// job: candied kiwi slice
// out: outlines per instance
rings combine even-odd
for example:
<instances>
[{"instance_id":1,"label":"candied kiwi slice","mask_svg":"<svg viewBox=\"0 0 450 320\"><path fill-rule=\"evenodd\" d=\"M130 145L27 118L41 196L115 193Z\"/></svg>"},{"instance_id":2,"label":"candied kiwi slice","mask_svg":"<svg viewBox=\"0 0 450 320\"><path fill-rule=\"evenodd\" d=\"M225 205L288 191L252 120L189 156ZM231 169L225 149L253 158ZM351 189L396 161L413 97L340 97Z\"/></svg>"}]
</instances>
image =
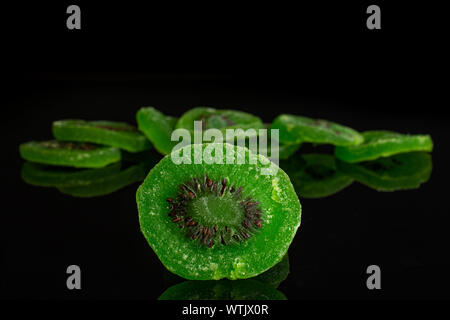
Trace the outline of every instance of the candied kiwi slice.
<instances>
[{"instance_id":1,"label":"candied kiwi slice","mask_svg":"<svg viewBox=\"0 0 450 320\"><path fill-rule=\"evenodd\" d=\"M101 146L88 143L70 142L64 142L53 140L37 142L33 141L21 144L19 150L22 158L29 161L44 164L60 166L65 166L81 168L100 168L115 162L120 161L121 157L121 153L119 149L113 147Z\"/></svg>"},{"instance_id":2,"label":"candied kiwi slice","mask_svg":"<svg viewBox=\"0 0 450 320\"><path fill-rule=\"evenodd\" d=\"M428 135L415 135L403 134L390 131L366 131L362 133L364 139L363 143L357 146L339 147L335 147L335 156L342 161L353 163L364 161L373 160L382 157L387 157L401 153L417 151L431 152L433 148L433 143L431 137Z\"/></svg>"},{"instance_id":3,"label":"candied kiwi slice","mask_svg":"<svg viewBox=\"0 0 450 320\"><path fill-rule=\"evenodd\" d=\"M323 198L334 194L342 190L354 182L352 178L344 174L337 169L335 158L328 154L302 154L293 157L285 161L280 162L280 166L289 176L299 197L302 198Z\"/></svg>"},{"instance_id":4,"label":"candied kiwi slice","mask_svg":"<svg viewBox=\"0 0 450 320\"><path fill-rule=\"evenodd\" d=\"M140 152L151 148L151 143L142 133L138 131L136 127L123 122L103 121L68 120L67 120L53 121L52 129L54 137L60 141L65 141L88 142L110 146L122 149L131 152Z\"/></svg>"},{"instance_id":5,"label":"candied kiwi slice","mask_svg":"<svg viewBox=\"0 0 450 320\"><path fill-rule=\"evenodd\" d=\"M136 115L136 119L138 124L138 129L145 134L146 137L150 140L157 151L162 154L165 155L170 153L177 142L171 141L171 136L176 120L176 118L165 115L153 107L144 107L139 109Z\"/></svg>"},{"instance_id":6,"label":"candied kiwi slice","mask_svg":"<svg viewBox=\"0 0 450 320\"><path fill-rule=\"evenodd\" d=\"M300 223L301 207L297 196L288 176L279 168L264 157L259 155L257 163L253 164L246 160L244 164L236 164L236 160L242 157L248 160L254 156L248 149L230 145L214 144L190 145L173 152L188 158L190 163L175 164L172 160L172 156L166 156L151 170L144 182L139 188L136 195L141 229L149 244L168 270L184 278L194 280L240 279L253 277L269 269L279 262L286 253ZM215 163L209 152L214 149L215 154L222 152L225 160L223 164ZM204 160L196 163L194 157L199 148ZM273 175L262 174L269 166Z\"/></svg>"},{"instance_id":7,"label":"candied kiwi slice","mask_svg":"<svg viewBox=\"0 0 450 320\"><path fill-rule=\"evenodd\" d=\"M352 177L358 182L378 191L391 191L413 189L417 188L422 184L429 180L432 169L432 159L430 154L423 152L412 152L410 153L404 153L371 161L367 161L354 164L341 161L337 161L338 169L347 175Z\"/></svg>"},{"instance_id":8,"label":"candied kiwi slice","mask_svg":"<svg viewBox=\"0 0 450 320\"><path fill-rule=\"evenodd\" d=\"M202 125L202 130L213 129L217 129L221 131L224 139L226 138L226 129L241 129L245 131L248 129L255 129L254 135L258 135L258 130L264 128L264 126L261 119L251 114L235 110L228 110L216 109L208 107L196 107L184 113L179 119L176 125L177 129L182 128L194 132L194 121L201 121ZM246 133L236 132L236 138ZM249 131L246 136L251 136Z\"/></svg>"},{"instance_id":9,"label":"candied kiwi slice","mask_svg":"<svg viewBox=\"0 0 450 320\"><path fill-rule=\"evenodd\" d=\"M186 281L168 288L157 300L286 300L285 295L270 285L253 279L230 281L232 280L207 281Z\"/></svg>"},{"instance_id":10,"label":"candied kiwi slice","mask_svg":"<svg viewBox=\"0 0 450 320\"><path fill-rule=\"evenodd\" d=\"M319 119L315 119L293 115L283 114L275 118L272 124L272 129L279 129L279 137L281 142L289 144L307 142L321 144L330 144L338 146L358 145L363 141L363 137L358 132L351 128L327 120Z\"/></svg>"}]
</instances>

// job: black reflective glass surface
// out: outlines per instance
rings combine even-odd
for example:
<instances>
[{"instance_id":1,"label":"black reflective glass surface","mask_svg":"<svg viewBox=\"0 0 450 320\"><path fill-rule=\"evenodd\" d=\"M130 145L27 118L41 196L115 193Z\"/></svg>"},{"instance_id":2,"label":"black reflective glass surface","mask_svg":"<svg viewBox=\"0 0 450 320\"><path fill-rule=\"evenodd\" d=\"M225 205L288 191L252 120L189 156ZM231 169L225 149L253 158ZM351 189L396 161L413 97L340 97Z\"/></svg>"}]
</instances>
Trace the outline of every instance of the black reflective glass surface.
<instances>
[{"instance_id":1,"label":"black reflective glass surface","mask_svg":"<svg viewBox=\"0 0 450 320\"><path fill-rule=\"evenodd\" d=\"M439 116L416 110L392 106L397 98L387 95L368 102L365 108L357 107L365 98L302 95L277 88L264 90L228 76L161 76L125 73L107 74L27 74L17 81L22 85L8 96L7 149L2 156L5 163L3 167L5 206L2 213L2 295L11 298L84 298L156 299L160 297L246 298L257 299L266 297L294 299L311 298L325 299L366 298L437 298L448 297L448 212L446 205L446 180L448 172L445 144L448 128ZM154 151L124 158L122 162L99 169L62 169L30 163L19 158L18 147L23 141L51 139L51 121L66 118L126 121L132 124L138 107L152 105L169 115L178 116L191 107L199 105L238 109L256 114L268 123L281 112L328 119L360 130L385 129L402 132L431 134L436 147L431 154L413 153L357 164L343 163L333 157L333 147L305 144L289 159L280 161L280 165L289 175L302 203L302 222L288 253L288 265L275 281L269 274L265 281L254 279L237 282L190 282L182 284L183 280L166 271L140 232L135 197L136 189L148 171L162 156ZM69 291L66 287L66 267L73 264L79 265L82 271L82 291ZM367 290L367 267L371 265L379 265L382 276L382 291Z\"/></svg>"}]
</instances>

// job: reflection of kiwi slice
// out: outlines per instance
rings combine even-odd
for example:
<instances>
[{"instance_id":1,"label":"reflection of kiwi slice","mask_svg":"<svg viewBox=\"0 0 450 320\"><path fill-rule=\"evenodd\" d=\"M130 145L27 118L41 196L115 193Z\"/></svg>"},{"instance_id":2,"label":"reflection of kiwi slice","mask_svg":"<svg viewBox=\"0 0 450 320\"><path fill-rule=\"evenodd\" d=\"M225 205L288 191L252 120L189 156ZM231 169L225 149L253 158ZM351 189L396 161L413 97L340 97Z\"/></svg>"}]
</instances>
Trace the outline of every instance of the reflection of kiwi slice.
<instances>
[{"instance_id":1,"label":"reflection of kiwi slice","mask_svg":"<svg viewBox=\"0 0 450 320\"><path fill-rule=\"evenodd\" d=\"M27 183L33 185L45 187L60 187L81 186L85 186L98 179L115 174L120 171L121 165L120 161L102 168L94 169L79 169L44 165L26 161L23 166L21 172L23 180Z\"/></svg>"},{"instance_id":2,"label":"reflection of kiwi slice","mask_svg":"<svg viewBox=\"0 0 450 320\"><path fill-rule=\"evenodd\" d=\"M225 144L206 144L202 145L188 145L175 153L186 155L192 164L175 164L170 155L163 158L151 171L137 192L137 200L141 229L148 242L164 265L172 272L187 279L198 280L219 279L223 278L236 279L253 277L269 269L281 260L286 252L300 223L300 204L288 176L282 170L262 156L258 156L259 163L249 165L249 159L255 156L247 149ZM209 153L212 149L216 155L222 152L227 163L215 164ZM194 157L198 150L205 156L200 164L194 164ZM268 167L274 169L274 175L263 175L261 170ZM241 156L246 159L245 164L235 164Z\"/></svg>"},{"instance_id":3,"label":"reflection of kiwi slice","mask_svg":"<svg viewBox=\"0 0 450 320\"><path fill-rule=\"evenodd\" d=\"M58 188L62 193L77 197L95 197L109 194L135 182L142 181L145 177L149 170L149 163L143 162L131 166L119 172L101 177L96 176L95 178L89 179L87 176L84 185L68 186L64 186Z\"/></svg>"},{"instance_id":4,"label":"reflection of kiwi slice","mask_svg":"<svg viewBox=\"0 0 450 320\"><path fill-rule=\"evenodd\" d=\"M196 107L188 111L181 116L176 125L176 129L183 128L194 132L194 121L201 121L203 131L210 129L216 129L220 130L223 136L223 139L226 139L226 129L240 129L244 130L251 129L255 129L255 135L258 135L258 129L263 129L263 124L260 118L245 112L233 110L223 110L205 107ZM244 135L237 132L236 131L236 139Z\"/></svg>"},{"instance_id":5,"label":"reflection of kiwi slice","mask_svg":"<svg viewBox=\"0 0 450 320\"><path fill-rule=\"evenodd\" d=\"M335 156L341 160L352 163L377 159L381 157L386 157L400 153L416 151L421 151L430 152L433 148L433 143L431 137L428 135L414 135L402 134L389 131L367 131L362 133L364 140L362 144L356 146L338 147L335 148Z\"/></svg>"},{"instance_id":6,"label":"reflection of kiwi slice","mask_svg":"<svg viewBox=\"0 0 450 320\"><path fill-rule=\"evenodd\" d=\"M49 141L35 142L34 141L21 144L19 148L21 157L28 161L51 165L76 167L81 168L99 168L118 161L121 159L121 154L119 149L111 147L100 146L87 143L71 142L62 142L54 140Z\"/></svg>"},{"instance_id":7,"label":"reflection of kiwi slice","mask_svg":"<svg viewBox=\"0 0 450 320\"><path fill-rule=\"evenodd\" d=\"M126 150L130 152L140 152L151 148L151 144L148 140L142 133L138 131L136 127L123 122L103 121L66 120L54 121L52 128L54 137L58 140L63 141L67 141L88 142L111 146Z\"/></svg>"},{"instance_id":8,"label":"reflection of kiwi slice","mask_svg":"<svg viewBox=\"0 0 450 320\"><path fill-rule=\"evenodd\" d=\"M413 189L418 187L429 179L432 169L432 164L431 155L423 152L413 152L400 154L385 158L381 158L376 160L352 164L341 161L337 162L339 170L352 177L357 181L370 187L378 191L392 191L406 189Z\"/></svg>"},{"instance_id":9,"label":"reflection of kiwi slice","mask_svg":"<svg viewBox=\"0 0 450 320\"><path fill-rule=\"evenodd\" d=\"M251 279L247 279L245 280L237 280L233 281L229 280L209 281L186 281L168 288L159 298L159 300L286 300L284 294L267 284Z\"/></svg>"},{"instance_id":10,"label":"reflection of kiwi slice","mask_svg":"<svg viewBox=\"0 0 450 320\"><path fill-rule=\"evenodd\" d=\"M289 257L287 253L280 262L276 265L270 269L263 273L251 279L253 279L268 284L276 288L286 279L290 271Z\"/></svg>"},{"instance_id":11,"label":"reflection of kiwi slice","mask_svg":"<svg viewBox=\"0 0 450 320\"><path fill-rule=\"evenodd\" d=\"M139 130L143 132L147 138L151 141L157 151L164 155L170 153L172 149L176 144L176 142L171 141L171 136L174 126L176 118L166 116L159 111L152 107L145 107L138 110L136 117L138 125Z\"/></svg>"},{"instance_id":12,"label":"reflection of kiwi slice","mask_svg":"<svg viewBox=\"0 0 450 320\"><path fill-rule=\"evenodd\" d=\"M353 182L353 179L337 170L335 160L333 156L326 154L305 154L293 157L292 157L286 161L282 161L280 165L290 177L296 191L300 198L320 198L329 196L338 192L348 186Z\"/></svg>"},{"instance_id":13,"label":"reflection of kiwi slice","mask_svg":"<svg viewBox=\"0 0 450 320\"><path fill-rule=\"evenodd\" d=\"M297 143L306 142L322 144L332 144L338 146L356 145L361 143L363 140L362 136L356 131L348 127L322 119L313 119L299 116L282 114L275 119L272 124L272 129L279 129L280 141L286 143Z\"/></svg>"}]
</instances>

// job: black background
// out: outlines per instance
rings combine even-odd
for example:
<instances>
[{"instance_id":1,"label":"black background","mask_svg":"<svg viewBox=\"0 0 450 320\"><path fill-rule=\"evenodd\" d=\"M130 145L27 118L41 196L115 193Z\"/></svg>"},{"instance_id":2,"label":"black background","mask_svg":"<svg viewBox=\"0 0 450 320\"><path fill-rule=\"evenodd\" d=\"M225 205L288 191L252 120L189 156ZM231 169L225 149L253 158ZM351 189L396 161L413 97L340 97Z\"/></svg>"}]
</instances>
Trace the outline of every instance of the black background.
<instances>
[{"instance_id":1,"label":"black background","mask_svg":"<svg viewBox=\"0 0 450 320\"><path fill-rule=\"evenodd\" d=\"M17 148L21 142L51 138L51 121L64 118L103 119L134 122L135 113L140 106L153 105L166 114L177 116L192 106L205 105L220 108L233 108L255 113L268 122L282 112L329 119L360 130L385 129L402 132L431 134L435 143L432 178L421 189L381 194L356 183L340 193L321 200L302 200L303 223L290 249L291 275L279 288L290 299L449 299L448 210L446 206L447 144L446 103L440 97L444 90L443 35L440 28L439 7L408 4L389 4L377 1L382 11L382 30L367 30L365 26L367 3L353 4L319 2L315 5L279 3L248 4L225 2L182 5L176 2L144 6L128 2L119 4L78 2L82 12L82 31L67 30L65 9L72 3L19 5L4 8L3 30L4 54L2 127L4 131L3 180L5 199L2 221L1 295L5 298L58 299L156 299L167 286L164 269L140 233L134 196L137 184L106 196L90 199L78 199L60 194L57 190L28 186L20 180L21 161ZM78 264L83 272L83 290L74 292L65 289L66 266ZM372 264L380 265L382 272L382 291L367 291L365 269Z\"/></svg>"}]
</instances>

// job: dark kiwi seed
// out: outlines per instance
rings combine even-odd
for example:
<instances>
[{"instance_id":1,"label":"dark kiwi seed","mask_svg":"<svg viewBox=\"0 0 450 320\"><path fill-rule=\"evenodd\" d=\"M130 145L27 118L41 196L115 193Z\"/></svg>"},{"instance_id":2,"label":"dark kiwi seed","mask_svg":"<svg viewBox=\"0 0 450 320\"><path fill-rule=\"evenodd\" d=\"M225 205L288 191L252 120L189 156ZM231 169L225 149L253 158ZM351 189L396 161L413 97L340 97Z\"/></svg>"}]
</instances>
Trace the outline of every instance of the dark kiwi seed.
<instances>
[{"instance_id":1,"label":"dark kiwi seed","mask_svg":"<svg viewBox=\"0 0 450 320\"><path fill-rule=\"evenodd\" d=\"M252 237L262 225L262 211L259 207L259 202L249 197L244 197L245 192L242 187L238 187L231 185L227 185L227 181L225 178L214 181L207 174L201 177L192 178L188 181L180 185L178 195L174 198L167 198L166 200L170 208L168 214L172 221L181 229L186 229L186 236L194 241L197 240L203 245L210 248L220 245L226 246L238 242L246 241ZM240 207L242 211L242 220L236 225L223 225L219 219L216 223L213 217L209 216L205 221L201 215L201 211L190 214L190 202L195 201L199 198L210 199L214 201L214 196L221 201L235 201Z\"/></svg>"}]
</instances>

